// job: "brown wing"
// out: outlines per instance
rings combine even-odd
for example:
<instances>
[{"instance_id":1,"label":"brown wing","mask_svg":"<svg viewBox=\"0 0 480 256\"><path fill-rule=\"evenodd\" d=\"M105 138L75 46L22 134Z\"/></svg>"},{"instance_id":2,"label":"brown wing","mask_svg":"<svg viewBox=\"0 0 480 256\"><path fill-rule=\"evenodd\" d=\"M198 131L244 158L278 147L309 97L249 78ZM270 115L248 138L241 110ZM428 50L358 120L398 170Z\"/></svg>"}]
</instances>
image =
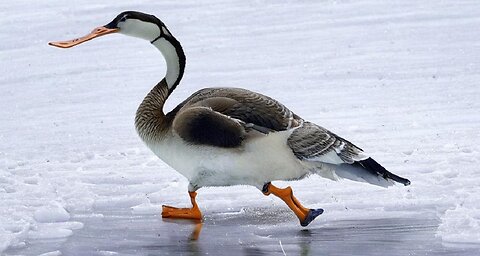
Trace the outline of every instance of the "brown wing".
<instances>
[{"instance_id":1,"label":"brown wing","mask_svg":"<svg viewBox=\"0 0 480 256\"><path fill-rule=\"evenodd\" d=\"M238 88L206 88L195 93L178 106L180 112L187 108L194 106L201 106L211 108L212 110L233 118L249 123L275 131L281 131L298 126L302 119L296 115L282 104L275 100L267 96L247 90Z\"/></svg>"},{"instance_id":2,"label":"brown wing","mask_svg":"<svg viewBox=\"0 0 480 256\"><path fill-rule=\"evenodd\" d=\"M173 127L175 132L186 141L193 144L199 144L223 147L233 147L240 146L245 139L274 131L280 131L295 127L301 123L301 119L284 106L275 100L263 95L243 89L233 88L208 88L196 92L182 103L168 115L174 115Z\"/></svg>"}]
</instances>

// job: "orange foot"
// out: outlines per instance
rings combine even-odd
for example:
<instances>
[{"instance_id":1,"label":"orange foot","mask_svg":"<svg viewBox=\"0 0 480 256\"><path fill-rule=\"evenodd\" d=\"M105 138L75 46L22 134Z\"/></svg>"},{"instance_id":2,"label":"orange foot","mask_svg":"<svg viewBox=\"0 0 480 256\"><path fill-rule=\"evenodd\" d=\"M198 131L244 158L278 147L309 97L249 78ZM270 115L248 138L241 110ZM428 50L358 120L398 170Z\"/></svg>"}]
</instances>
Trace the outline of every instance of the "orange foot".
<instances>
[{"instance_id":1,"label":"orange foot","mask_svg":"<svg viewBox=\"0 0 480 256\"><path fill-rule=\"evenodd\" d=\"M301 226L306 226L318 216L323 213L323 209L309 209L304 207L298 200L298 199L294 197L292 189L289 187L282 189L276 187L270 183L266 183L261 191L266 195L273 194L283 200L292 211L293 211L300 221Z\"/></svg>"},{"instance_id":2,"label":"orange foot","mask_svg":"<svg viewBox=\"0 0 480 256\"><path fill-rule=\"evenodd\" d=\"M173 218L192 219L196 219L200 220L202 218L200 210L197 208L177 208L163 205L162 208L162 217L165 218Z\"/></svg>"},{"instance_id":3,"label":"orange foot","mask_svg":"<svg viewBox=\"0 0 480 256\"><path fill-rule=\"evenodd\" d=\"M163 205L162 208L162 217L165 218L172 218L191 219L200 220L202 219L202 215L200 210L195 202L196 192L189 192L189 193L193 207L191 208L177 208Z\"/></svg>"}]
</instances>

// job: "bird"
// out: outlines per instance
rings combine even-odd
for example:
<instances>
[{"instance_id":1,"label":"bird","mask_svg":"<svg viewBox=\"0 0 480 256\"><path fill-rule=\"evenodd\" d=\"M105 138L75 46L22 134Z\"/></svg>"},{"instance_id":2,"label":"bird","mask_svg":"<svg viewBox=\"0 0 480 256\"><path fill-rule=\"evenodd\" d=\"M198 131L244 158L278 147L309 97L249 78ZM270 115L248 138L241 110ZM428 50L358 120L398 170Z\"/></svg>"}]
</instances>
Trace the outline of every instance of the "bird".
<instances>
[{"instance_id":1,"label":"bird","mask_svg":"<svg viewBox=\"0 0 480 256\"><path fill-rule=\"evenodd\" d=\"M188 180L188 192L192 206L188 209L162 205L162 217L201 220L203 216L196 201L197 191L203 187L249 185L257 188L265 195L274 195L282 199L298 218L301 226L307 226L317 217L323 213L323 209L311 209L303 206L295 196L290 186L283 188L277 187L271 182L298 180L313 174L329 179L336 180L344 178L385 187L398 183L410 186L410 181L387 170L357 146L323 127L303 119L275 99L243 88L215 87L201 89L193 94L168 113L164 113L164 103L179 84L185 72L186 58L183 48L164 23L154 15L136 11L124 11L107 24L94 29L91 33L79 38L67 41L49 42L50 45L62 48L69 48L101 36L118 33L146 40L161 52L166 62L166 75L149 92L138 107L135 117L135 128L142 141L154 154Z\"/></svg>"}]
</instances>

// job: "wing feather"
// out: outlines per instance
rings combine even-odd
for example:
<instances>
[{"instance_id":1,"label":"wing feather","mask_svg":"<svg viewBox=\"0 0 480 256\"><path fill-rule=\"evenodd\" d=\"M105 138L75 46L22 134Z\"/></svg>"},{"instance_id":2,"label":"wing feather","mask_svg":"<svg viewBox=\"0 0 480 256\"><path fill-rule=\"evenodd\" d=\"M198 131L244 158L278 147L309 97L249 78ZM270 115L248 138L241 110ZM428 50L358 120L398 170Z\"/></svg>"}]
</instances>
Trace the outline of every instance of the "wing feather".
<instances>
[{"instance_id":1,"label":"wing feather","mask_svg":"<svg viewBox=\"0 0 480 256\"><path fill-rule=\"evenodd\" d=\"M362 149L361 149L350 142L340 137L324 128L310 122L304 122L302 126L296 129L288 139L288 144L296 156L301 160L316 161L334 164L341 164L346 163L351 164L356 161L363 160L367 158L363 153Z\"/></svg>"},{"instance_id":2,"label":"wing feather","mask_svg":"<svg viewBox=\"0 0 480 256\"><path fill-rule=\"evenodd\" d=\"M246 131L243 124L238 121L206 107L191 107L179 113L176 117L173 123L173 130L184 140L189 143L196 144L207 145L230 148L240 146L246 135Z\"/></svg>"},{"instance_id":3,"label":"wing feather","mask_svg":"<svg viewBox=\"0 0 480 256\"><path fill-rule=\"evenodd\" d=\"M299 125L302 119L296 115L281 103L267 96L247 90L238 88L206 88L195 93L183 102L180 106L180 110L194 106L202 106L211 108L213 110L230 117L268 129L272 131L282 131Z\"/></svg>"}]
</instances>

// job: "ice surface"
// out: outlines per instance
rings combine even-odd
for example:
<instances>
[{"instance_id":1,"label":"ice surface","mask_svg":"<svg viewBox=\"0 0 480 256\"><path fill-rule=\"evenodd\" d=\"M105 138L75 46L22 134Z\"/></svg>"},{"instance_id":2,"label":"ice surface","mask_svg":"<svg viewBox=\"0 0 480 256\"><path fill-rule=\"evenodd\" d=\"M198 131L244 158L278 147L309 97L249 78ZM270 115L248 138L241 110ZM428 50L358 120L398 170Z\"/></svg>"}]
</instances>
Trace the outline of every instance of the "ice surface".
<instances>
[{"instance_id":1,"label":"ice surface","mask_svg":"<svg viewBox=\"0 0 480 256\"><path fill-rule=\"evenodd\" d=\"M215 252L212 248L224 245L235 254L281 253L279 240L287 254L316 255L320 253L342 255L363 252L367 255L381 255L397 250L399 255L432 254L474 255L480 251L480 145L480 46L480 3L476 1L202 1L102 1L85 0L57 2L20 0L0 2L0 251L8 255L38 255L44 253L78 255L88 245L93 255L144 254L181 247L184 252ZM110 21L122 10L141 10L159 16L183 44L187 57L187 67L184 79L167 104L170 109L196 90L209 86L242 87L272 96L306 119L319 124L352 141L391 171L412 181L412 186L385 189L349 181L333 182L313 176L299 182L277 182L279 186L291 185L297 197L308 207L325 209L325 213L303 232L292 214L278 198L264 196L252 187L199 189L198 202L206 217L198 244L188 240L193 225L189 223L163 222L157 214L161 204L189 206L186 180L155 157L137 137L132 123L136 108L150 88L160 80L165 71L163 59L147 42L118 35L107 36L68 50L55 49L47 45L48 41L74 38Z\"/></svg>"},{"instance_id":2,"label":"ice surface","mask_svg":"<svg viewBox=\"0 0 480 256\"><path fill-rule=\"evenodd\" d=\"M285 209L280 210L269 207L258 207L240 210L236 209L227 212L210 214L201 226L187 220L179 221L164 221L157 215L131 214L128 210L103 212L104 218L81 217L77 219L85 223L85 228L77 231L68 240L59 245L58 241L43 240L41 244L33 241L28 248L17 250L8 250L9 254L16 255L20 253L34 255L58 248L65 255L190 255L225 255L225 251L230 255L283 255L282 247L286 255L432 255L453 255L470 256L479 251L474 248L445 247L434 235L439 220L423 215L384 216L379 218L359 218L340 220L317 220L316 224L306 229L299 227L295 216ZM197 240L192 240L197 230L200 234Z\"/></svg>"}]
</instances>

